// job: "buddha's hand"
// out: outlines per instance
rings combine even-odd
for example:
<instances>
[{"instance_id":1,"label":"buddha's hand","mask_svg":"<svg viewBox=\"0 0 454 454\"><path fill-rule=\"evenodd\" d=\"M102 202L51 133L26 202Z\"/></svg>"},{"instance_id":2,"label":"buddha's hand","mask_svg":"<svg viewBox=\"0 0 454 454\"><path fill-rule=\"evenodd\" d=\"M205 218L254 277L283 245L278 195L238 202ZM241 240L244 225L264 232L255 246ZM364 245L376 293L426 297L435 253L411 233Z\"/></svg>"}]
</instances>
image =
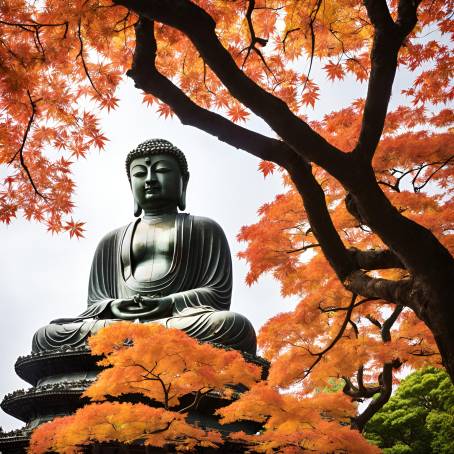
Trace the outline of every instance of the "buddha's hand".
<instances>
[{"instance_id":1,"label":"buddha's hand","mask_svg":"<svg viewBox=\"0 0 454 454\"><path fill-rule=\"evenodd\" d=\"M145 319L151 320L159 318L168 317L172 315L173 304L173 300L172 296L155 297L141 296L141 303L144 307L148 307L150 310L147 315L144 316L144 320Z\"/></svg>"},{"instance_id":2,"label":"buddha's hand","mask_svg":"<svg viewBox=\"0 0 454 454\"><path fill-rule=\"evenodd\" d=\"M112 301L110 305L112 313L115 317L124 320L152 320L171 315L172 309L172 301L171 297L160 297L158 298L136 295L132 298L126 299L117 299Z\"/></svg>"}]
</instances>

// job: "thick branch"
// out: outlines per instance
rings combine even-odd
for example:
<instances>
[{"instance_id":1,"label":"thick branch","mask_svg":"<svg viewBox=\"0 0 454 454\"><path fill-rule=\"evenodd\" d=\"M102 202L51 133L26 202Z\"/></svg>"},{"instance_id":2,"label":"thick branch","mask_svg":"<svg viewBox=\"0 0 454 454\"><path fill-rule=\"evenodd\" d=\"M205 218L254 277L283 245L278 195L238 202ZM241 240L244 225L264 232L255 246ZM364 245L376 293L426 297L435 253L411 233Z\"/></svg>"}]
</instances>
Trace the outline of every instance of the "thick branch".
<instances>
[{"instance_id":1,"label":"thick branch","mask_svg":"<svg viewBox=\"0 0 454 454\"><path fill-rule=\"evenodd\" d=\"M363 377L364 365L360 366L357 373L357 387L353 384L349 377L343 377L345 384L343 390L344 393L356 400L371 398L376 394L379 394L368 405L364 411L352 419L352 428L362 431L367 423L376 412L380 410L389 399L391 395L392 387L392 373L393 369L400 367L401 363L397 358L389 363L385 363L379 377L379 381L378 385L370 386L365 386ZM384 343L391 341L391 328L403 310L403 305L397 305L390 317L381 324L370 316L370 320L380 329L382 339Z\"/></svg>"},{"instance_id":2,"label":"thick branch","mask_svg":"<svg viewBox=\"0 0 454 454\"><path fill-rule=\"evenodd\" d=\"M350 274L343 282L344 286L351 291L369 298L376 298L405 305L417 311L416 302L412 300L412 296L413 282L411 278L406 278L396 281L379 278L373 278L369 276L361 270L357 270Z\"/></svg>"},{"instance_id":3,"label":"thick branch","mask_svg":"<svg viewBox=\"0 0 454 454\"><path fill-rule=\"evenodd\" d=\"M156 42L154 38L152 21L142 18L136 27L136 35L137 43L132 68L127 74L132 77L139 88L158 97L172 107L174 111L183 123L195 126L217 137L230 145L243 149L260 158L287 165L291 177L302 197L311 227L331 265L342 280L359 268L366 269L375 269L379 263L381 267L401 267L399 260L389 251L347 251L340 238L327 209L324 192L312 174L310 166L300 158L288 147L283 143L254 132L233 123L220 115L202 108L189 99L179 88L157 71L154 62L156 51Z\"/></svg>"},{"instance_id":4,"label":"thick branch","mask_svg":"<svg viewBox=\"0 0 454 454\"><path fill-rule=\"evenodd\" d=\"M141 18L135 27L136 33L136 47L132 67L126 74L133 79L136 87L157 97L170 106L183 124L194 126L216 137L220 140L230 145L244 150L261 159L275 162L279 165L284 165L285 161L295 153L283 143L235 124L221 115L203 108L194 103L186 94L158 71L155 65L157 46L154 34L154 27L153 22L145 18Z\"/></svg>"},{"instance_id":5,"label":"thick branch","mask_svg":"<svg viewBox=\"0 0 454 454\"><path fill-rule=\"evenodd\" d=\"M220 115L199 107L188 98L181 90L159 73L154 65L156 46L152 31L152 22L143 18L137 29L137 45L133 65L129 75L134 78L137 86L158 97L171 106L183 123L195 126L218 137L225 142L236 147L241 148L260 158L275 162L287 169L303 199L313 231L327 258L342 282L346 282L351 290L366 297L384 298L392 302L401 303L401 299L397 300L393 298L402 295L401 286L391 281L385 287L387 291L382 288L384 280L374 280L366 275L357 273L359 264L354 260L343 244L333 224L328 211L323 191L313 176L309 165L288 146L284 143L253 132L234 124ZM405 291L408 291L409 283L405 283ZM348 276L356 278L348 280ZM364 268L369 268L363 263ZM359 279L359 275L365 278Z\"/></svg>"},{"instance_id":6,"label":"thick branch","mask_svg":"<svg viewBox=\"0 0 454 454\"><path fill-rule=\"evenodd\" d=\"M180 0L171 2L164 0L138 0L133 2L129 0L114 0L114 3L122 5L132 9L138 14L151 20L155 20L176 28L186 34L195 46L204 60L228 89L233 96L267 122L276 133L297 152L326 169L334 176L341 179L350 173L349 161L347 156L329 143L294 114L290 110L285 102L264 90L244 74L238 67L230 54L222 45L217 37L215 30L215 22L204 10L188 0Z\"/></svg>"},{"instance_id":7,"label":"thick branch","mask_svg":"<svg viewBox=\"0 0 454 454\"><path fill-rule=\"evenodd\" d=\"M407 35L416 24L416 8L419 2L408 0L402 0L399 5L399 19L397 24L392 20L385 0L364 0L367 11L375 30L371 58L371 69L365 106L359 139L354 151L355 155L367 162L371 161L381 136L383 129L397 66L398 51Z\"/></svg>"},{"instance_id":8,"label":"thick branch","mask_svg":"<svg viewBox=\"0 0 454 454\"><path fill-rule=\"evenodd\" d=\"M384 321L382 325L381 331L381 335L383 342L390 342L391 340L391 329L394 324L395 323L405 307L402 305L397 305L392 313L389 318Z\"/></svg>"},{"instance_id":9,"label":"thick branch","mask_svg":"<svg viewBox=\"0 0 454 454\"><path fill-rule=\"evenodd\" d=\"M379 385L375 386L365 386L363 378L364 366L360 366L357 372L357 386L354 385L351 380L347 377L342 377L345 382L343 392L350 397L355 400L360 400L365 398L369 398L373 397L376 393L380 392L381 388Z\"/></svg>"},{"instance_id":10,"label":"thick branch","mask_svg":"<svg viewBox=\"0 0 454 454\"><path fill-rule=\"evenodd\" d=\"M350 273L357 269L351 256L342 241L332 221L326 202L324 191L312 173L311 166L298 157L295 157L291 163L286 167L292 180L302 197L305 210L312 230L325 256L342 282Z\"/></svg>"},{"instance_id":11,"label":"thick branch","mask_svg":"<svg viewBox=\"0 0 454 454\"><path fill-rule=\"evenodd\" d=\"M136 48L132 68L127 74L134 79L136 86L158 97L171 107L183 123L195 126L217 137L221 140L231 145L244 150L262 159L273 161L280 165L287 167L298 190L302 195L311 226L326 256L338 275L343 279L353 271L350 256L332 222L326 203L324 192L312 174L310 166L306 163L284 143L249 130L233 123L220 115L202 108L189 99L183 92L170 81L158 72L154 64L157 49L153 31L153 22L142 17L136 27Z\"/></svg>"},{"instance_id":12,"label":"thick branch","mask_svg":"<svg viewBox=\"0 0 454 454\"><path fill-rule=\"evenodd\" d=\"M398 16L396 21L396 25L400 28L402 34L406 36L412 31L417 21L417 9L422 0L400 0L398 6Z\"/></svg>"},{"instance_id":13,"label":"thick branch","mask_svg":"<svg viewBox=\"0 0 454 454\"><path fill-rule=\"evenodd\" d=\"M352 419L352 427L360 431L361 432L364 428L367 422L371 419L374 414L382 408L384 404L386 404L391 396L392 390L392 381L393 363L385 363L379 380L380 393L377 397L373 399L362 413Z\"/></svg>"},{"instance_id":14,"label":"thick branch","mask_svg":"<svg viewBox=\"0 0 454 454\"><path fill-rule=\"evenodd\" d=\"M357 265L357 267L363 270L373 270L395 268L404 268L403 264L397 256L391 250L374 250L374 249L363 251L356 248L349 248L349 253Z\"/></svg>"},{"instance_id":15,"label":"thick branch","mask_svg":"<svg viewBox=\"0 0 454 454\"><path fill-rule=\"evenodd\" d=\"M349 189L353 202L351 206L355 207L359 219L381 238L388 247L400 260L405 268L413 277L424 276L424 281L430 282L433 289L438 285L437 291L442 295L447 295L450 287L454 281L454 261L448 250L443 246L430 230L401 214L397 208L393 205L380 188L371 168L363 168L362 173L355 176L359 179ZM398 300L390 300L397 303L401 302ZM351 290L362 294L359 290ZM368 293L363 296L370 296Z\"/></svg>"},{"instance_id":16,"label":"thick branch","mask_svg":"<svg viewBox=\"0 0 454 454\"><path fill-rule=\"evenodd\" d=\"M364 3L369 17L375 29L379 29L384 31L388 30L392 30L394 27L394 23L388 8L386 0L365 0Z\"/></svg>"}]
</instances>

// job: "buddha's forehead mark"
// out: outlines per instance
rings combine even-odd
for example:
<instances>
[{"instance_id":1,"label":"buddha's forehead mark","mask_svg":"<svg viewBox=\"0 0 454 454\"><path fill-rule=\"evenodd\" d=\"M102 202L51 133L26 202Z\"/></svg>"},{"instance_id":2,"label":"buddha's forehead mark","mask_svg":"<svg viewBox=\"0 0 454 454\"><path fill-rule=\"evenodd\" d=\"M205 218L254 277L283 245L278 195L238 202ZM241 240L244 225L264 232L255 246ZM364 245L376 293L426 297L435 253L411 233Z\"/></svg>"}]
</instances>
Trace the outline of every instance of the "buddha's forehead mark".
<instances>
[{"instance_id":1,"label":"buddha's forehead mark","mask_svg":"<svg viewBox=\"0 0 454 454\"><path fill-rule=\"evenodd\" d=\"M164 154L159 154L141 157L139 157L133 160L130 167L131 169L138 165L154 166L160 163L170 165L178 165L178 164L174 157L163 153Z\"/></svg>"}]
</instances>

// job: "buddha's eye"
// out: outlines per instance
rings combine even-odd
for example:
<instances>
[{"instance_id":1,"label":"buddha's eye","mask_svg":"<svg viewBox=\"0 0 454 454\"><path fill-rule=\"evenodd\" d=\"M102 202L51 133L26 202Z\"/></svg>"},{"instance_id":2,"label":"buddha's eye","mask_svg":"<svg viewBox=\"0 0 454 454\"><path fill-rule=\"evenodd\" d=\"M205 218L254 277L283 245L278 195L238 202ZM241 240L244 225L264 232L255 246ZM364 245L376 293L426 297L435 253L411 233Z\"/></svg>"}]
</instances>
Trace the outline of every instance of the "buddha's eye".
<instances>
[{"instance_id":1,"label":"buddha's eye","mask_svg":"<svg viewBox=\"0 0 454 454\"><path fill-rule=\"evenodd\" d=\"M153 170L157 173L166 173L171 171L172 169L172 167L167 164L167 163L163 161L158 161L160 162L155 163L154 168Z\"/></svg>"},{"instance_id":2,"label":"buddha's eye","mask_svg":"<svg viewBox=\"0 0 454 454\"><path fill-rule=\"evenodd\" d=\"M135 178L136 177L140 178L146 176L147 172L145 168L143 167L138 167L138 166L133 169L132 174Z\"/></svg>"},{"instance_id":3,"label":"buddha's eye","mask_svg":"<svg viewBox=\"0 0 454 454\"><path fill-rule=\"evenodd\" d=\"M173 169L167 168L169 167L159 166L161 167L157 167L155 170L156 173L167 173L171 171Z\"/></svg>"}]
</instances>

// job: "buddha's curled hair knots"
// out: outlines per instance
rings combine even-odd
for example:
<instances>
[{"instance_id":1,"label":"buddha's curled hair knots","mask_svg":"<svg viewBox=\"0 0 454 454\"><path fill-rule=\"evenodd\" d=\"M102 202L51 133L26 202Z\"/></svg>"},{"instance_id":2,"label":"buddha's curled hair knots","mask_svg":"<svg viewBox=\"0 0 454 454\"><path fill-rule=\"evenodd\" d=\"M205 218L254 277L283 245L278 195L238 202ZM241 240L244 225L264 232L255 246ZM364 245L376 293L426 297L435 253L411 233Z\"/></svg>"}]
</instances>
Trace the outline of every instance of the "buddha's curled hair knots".
<instances>
[{"instance_id":1,"label":"buddha's curled hair knots","mask_svg":"<svg viewBox=\"0 0 454 454\"><path fill-rule=\"evenodd\" d=\"M136 148L129 152L126 158L126 170L129 182L131 180L130 173L130 165L133 160L140 157L148 156L158 154L168 154L174 157L178 163L183 177L188 177L189 175L187 160L185 156L181 150L170 142L164 139L155 139L157 138L147 140L139 144Z\"/></svg>"}]
</instances>

